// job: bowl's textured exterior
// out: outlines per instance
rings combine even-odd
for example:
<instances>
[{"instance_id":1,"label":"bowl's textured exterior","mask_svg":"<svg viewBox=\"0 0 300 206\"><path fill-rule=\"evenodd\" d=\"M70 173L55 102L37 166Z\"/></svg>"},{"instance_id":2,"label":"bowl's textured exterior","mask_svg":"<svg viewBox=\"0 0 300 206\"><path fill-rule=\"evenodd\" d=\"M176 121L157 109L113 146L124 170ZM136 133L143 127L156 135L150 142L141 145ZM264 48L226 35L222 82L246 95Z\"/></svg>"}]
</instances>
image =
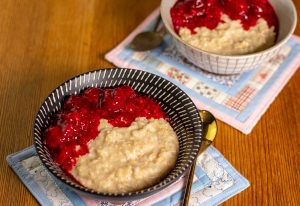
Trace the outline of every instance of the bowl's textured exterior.
<instances>
[{"instance_id":1,"label":"bowl's textured exterior","mask_svg":"<svg viewBox=\"0 0 300 206\"><path fill-rule=\"evenodd\" d=\"M279 20L279 31L278 35L277 40L274 46L263 51L251 54L234 56L220 55L207 52L190 45L182 41L180 37L174 31L172 22L170 14L170 8L174 5L177 0L162 0L160 8L161 16L165 26L168 32L172 37L174 43L179 52L191 62L195 65L205 70L213 73L222 74L233 74L240 73L257 68L261 64L268 60L278 53L281 48L288 40L292 35L295 29L297 21L297 16L295 6L291 0L269 0L273 7L276 13Z\"/></svg>"},{"instance_id":2,"label":"bowl's textured exterior","mask_svg":"<svg viewBox=\"0 0 300 206\"><path fill-rule=\"evenodd\" d=\"M196 157L201 145L202 137L202 124L197 109L189 97L179 88L170 82L154 74L139 70L119 68L113 69L101 69L83 74L67 81L50 93L41 106L36 116L34 127L34 141L38 156L49 171L56 177L72 189L86 194L92 196L112 201L134 200L148 196L166 187L174 182L182 176ZM170 119L170 123L178 137L180 147L179 154L175 168L159 183L151 187L140 191L129 193L118 194L100 193L84 187L77 183L67 176L53 160L50 155L48 150L43 142L43 132L49 125L50 116L61 109L62 103L66 96L77 94L88 87L112 87L125 84L129 85L142 94L149 95L158 101L161 106L168 115Z\"/></svg>"}]
</instances>

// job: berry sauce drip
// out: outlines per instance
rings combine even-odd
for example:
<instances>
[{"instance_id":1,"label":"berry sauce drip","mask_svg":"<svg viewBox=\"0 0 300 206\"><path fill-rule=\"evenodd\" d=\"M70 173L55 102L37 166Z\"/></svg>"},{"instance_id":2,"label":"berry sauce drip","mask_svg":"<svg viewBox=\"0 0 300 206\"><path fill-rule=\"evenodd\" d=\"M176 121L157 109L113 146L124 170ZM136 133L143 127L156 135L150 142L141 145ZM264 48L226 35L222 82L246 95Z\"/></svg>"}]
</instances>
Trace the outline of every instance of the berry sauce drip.
<instances>
[{"instance_id":1,"label":"berry sauce drip","mask_svg":"<svg viewBox=\"0 0 300 206\"><path fill-rule=\"evenodd\" d=\"M204 26L211 30L217 27L218 24L223 22L221 18L222 14L225 14L229 16L231 20L240 20L245 30L249 30L251 27L256 25L258 19L261 18L265 19L270 27L275 26L275 31L277 34L278 28L278 20L273 8L271 4L266 0L182 0L184 1L178 0L175 4L171 9L170 13L172 18L173 25L176 33L178 33L180 28L185 27L189 29L193 34L197 33L193 30L197 27L202 27Z\"/></svg>"},{"instance_id":2,"label":"berry sauce drip","mask_svg":"<svg viewBox=\"0 0 300 206\"><path fill-rule=\"evenodd\" d=\"M161 118L168 119L165 113L157 102L148 96L141 95L134 91L131 87L125 85L120 87L103 89L95 88L88 88L78 95L73 95L67 98L64 102L62 111L53 115L51 119L51 126L44 131L44 141L54 159L60 166L63 170L69 173L76 162L76 158L87 153L88 153L87 143L91 140L95 139L99 134L98 127L101 119L107 119L109 123L115 127L128 127L138 117L145 117L148 119L152 118L157 119Z\"/></svg>"}]
</instances>

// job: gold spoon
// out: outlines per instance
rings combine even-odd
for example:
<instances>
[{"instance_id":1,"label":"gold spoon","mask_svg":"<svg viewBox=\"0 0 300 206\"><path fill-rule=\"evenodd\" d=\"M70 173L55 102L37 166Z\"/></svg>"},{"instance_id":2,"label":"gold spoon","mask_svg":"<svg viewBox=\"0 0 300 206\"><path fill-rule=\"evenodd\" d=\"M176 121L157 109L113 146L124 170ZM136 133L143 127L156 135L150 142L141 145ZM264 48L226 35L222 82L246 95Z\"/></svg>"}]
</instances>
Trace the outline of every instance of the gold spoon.
<instances>
[{"instance_id":1,"label":"gold spoon","mask_svg":"<svg viewBox=\"0 0 300 206\"><path fill-rule=\"evenodd\" d=\"M190 169L189 173L188 180L185 190L183 202L182 206L188 206L189 201L193 182L194 173L198 156L206 150L211 144L215 138L217 133L217 125L215 117L209 112L205 110L200 110L202 111L199 111L203 126L203 141L197 156L194 161Z\"/></svg>"},{"instance_id":2,"label":"gold spoon","mask_svg":"<svg viewBox=\"0 0 300 206\"><path fill-rule=\"evenodd\" d=\"M163 35L162 35L156 31L161 21L161 17L159 14L159 16L152 31L148 31L140 33L136 36L135 37L129 45L131 49L138 51L145 51L153 49L159 47L159 46L163 40Z\"/></svg>"}]
</instances>

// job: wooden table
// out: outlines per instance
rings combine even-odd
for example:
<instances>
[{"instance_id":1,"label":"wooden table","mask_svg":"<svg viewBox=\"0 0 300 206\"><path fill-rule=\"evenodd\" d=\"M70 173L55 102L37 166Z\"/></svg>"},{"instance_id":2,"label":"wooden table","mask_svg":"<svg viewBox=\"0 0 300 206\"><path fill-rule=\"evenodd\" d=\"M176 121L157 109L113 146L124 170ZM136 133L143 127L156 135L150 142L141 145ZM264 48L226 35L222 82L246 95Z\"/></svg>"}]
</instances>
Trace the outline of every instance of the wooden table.
<instances>
[{"instance_id":1,"label":"wooden table","mask_svg":"<svg viewBox=\"0 0 300 206\"><path fill-rule=\"evenodd\" d=\"M104 54L115 46L121 41L152 11L159 5L160 0L120 0L116 1L108 0L91 0L87 1L71 0L66 1L54 0L21 0L1 0L0 5L0 141L1 165L0 180L1 184L0 193L1 205L37 205L37 202L6 163L5 158L8 154L18 151L33 144L32 127L36 111L49 92L65 80L76 75L97 68L113 66L104 59ZM300 160L299 156L300 136L300 71L298 71L284 88L277 98L258 123L250 135L246 136L235 129L219 121L219 133L214 146L250 181L251 185L248 189L225 202L224 205L295 205L300 203ZM294 0L296 6L300 11L300 1ZM298 24L296 34L300 35L300 25Z\"/></svg>"}]
</instances>

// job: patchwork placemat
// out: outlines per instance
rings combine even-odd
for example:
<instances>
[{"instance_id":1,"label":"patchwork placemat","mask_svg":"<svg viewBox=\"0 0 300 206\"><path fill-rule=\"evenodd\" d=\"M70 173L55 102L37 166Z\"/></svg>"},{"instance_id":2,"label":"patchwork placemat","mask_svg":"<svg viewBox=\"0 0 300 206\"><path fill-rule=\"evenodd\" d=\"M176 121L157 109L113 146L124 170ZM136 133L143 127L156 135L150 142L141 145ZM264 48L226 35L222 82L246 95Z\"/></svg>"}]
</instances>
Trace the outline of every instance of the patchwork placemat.
<instances>
[{"instance_id":1,"label":"patchwork placemat","mask_svg":"<svg viewBox=\"0 0 300 206\"><path fill-rule=\"evenodd\" d=\"M179 54L171 40L170 36L166 34L164 37L164 42L159 48L145 52L136 52L130 49L128 45L137 33L151 29L159 14L159 10L156 10L141 24L122 42L104 57L118 67L127 67L145 70L163 77L171 81L180 87L191 97L199 108L209 110L219 119L246 134L249 134L264 113L300 65L300 42L299 37L293 36L278 54L269 61L265 63L255 70L236 75L219 75L206 72L197 67L192 64L180 54Z\"/></svg>"},{"instance_id":2,"label":"patchwork placemat","mask_svg":"<svg viewBox=\"0 0 300 206\"><path fill-rule=\"evenodd\" d=\"M60 182L44 167L39 159L33 146L11 155L6 158L8 163L21 180L34 196L41 205L68 206L110 206L115 204L98 199L93 199L89 197L78 194L65 186ZM215 148L211 146L197 159L197 163L192 191L192 196L190 200L190 205L217 205L240 192L249 186L249 182L234 169L230 164ZM131 202L125 202L119 205L128 206L151 206L179 205L183 195L183 188L186 181L186 177L182 177L181 179L165 189L147 198Z\"/></svg>"}]
</instances>

